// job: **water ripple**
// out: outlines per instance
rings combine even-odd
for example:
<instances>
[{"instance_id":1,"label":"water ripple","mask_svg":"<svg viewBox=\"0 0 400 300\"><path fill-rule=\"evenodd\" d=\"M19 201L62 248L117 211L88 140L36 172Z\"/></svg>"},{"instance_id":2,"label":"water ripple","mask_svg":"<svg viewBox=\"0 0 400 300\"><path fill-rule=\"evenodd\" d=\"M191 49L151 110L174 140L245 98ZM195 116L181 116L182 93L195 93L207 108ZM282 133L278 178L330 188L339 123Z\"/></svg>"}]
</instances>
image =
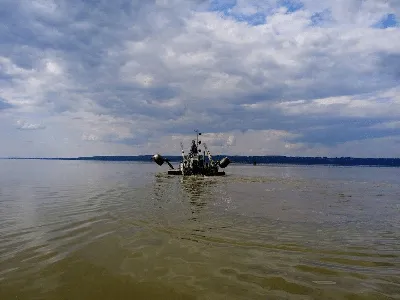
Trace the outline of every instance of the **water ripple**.
<instances>
[{"instance_id":1,"label":"water ripple","mask_svg":"<svg viewBox=\"0 0 400 300\"><path fill-rule=\"evenodd\" d=\"M26 165L15 164L4 168L9 176L1 176L0 217L0 299L78 299L142 298L147 299L393 299L399 296L400 242L400 220L397 202L399 185L396 170L384 174L378 169L371 169L375 177L365 176L365 169L353 169L351 180L343 180L338 174L347 176L348 169L318 168L257 167L233 166L230 176L215 178L183 178L157 173L154 165L143 164L54 162L50 164L40 162L28 162L33 166L26 173Z\"/></svg>"}]
</instances>

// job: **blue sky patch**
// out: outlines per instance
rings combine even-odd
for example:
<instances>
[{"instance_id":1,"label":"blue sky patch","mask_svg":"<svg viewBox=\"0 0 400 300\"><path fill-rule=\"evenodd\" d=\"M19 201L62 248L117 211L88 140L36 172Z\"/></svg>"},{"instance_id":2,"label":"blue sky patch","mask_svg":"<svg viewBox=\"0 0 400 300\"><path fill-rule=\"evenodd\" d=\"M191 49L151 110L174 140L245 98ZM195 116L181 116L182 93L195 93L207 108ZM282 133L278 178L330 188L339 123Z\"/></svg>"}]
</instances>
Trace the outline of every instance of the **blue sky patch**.
<instances>
[{"instance_id":1,"label":"blue sky patch","mask_svg":"<svg viewBox=\"0 0 400 300\"><path fill-rule=\"evenodd\" d=\"M235 19L240 22L245 22L251 25L256 26L265 23L267 18L267 12L260 11L256 13L250 15L234 13L231 10L236 6L237 2L236 0L214 0L210 2L209 11L219 12L228 17L231 17ZM289 14L297 11L303 8L303 3L298 0L278 0L276 9L277 8L283 7L287 8L287 13Z\"/></svg>"},{"instance_id":2,"label":"blue sky patch","mask_svg":"<svg viewBox=\"0 0 400 300\"><path fill-rule=\"evenodd\" d=\"M12 105L8 103L0 97L0 110L5 109L11 108L12 106Z\"/></svg>"},{"instance_id":3,"label":"blue sky patch","mask_svg":"<svg viewBox=\"0 0 400 300\"><path fill-rule=\"evenodd\" d=\"M376 24L372 27L378 28L382 28L383 29L392 27L396 27L400 25L395 14L390 13L385 16Z\"/></svg>"},{"instance_id":4,"label":"blue sky patch","mask_svg":"<svg viewBox=\"0 0 400 300\"><path fill-rule=\"evenodd\" d=\"M311 16L311 19L312 25L317 26L321 25L326 22L326 21L331 20L332 14L331 16L331 11L328 9L323 10L323 11L315 13Z\"/></svg>"},{"instance_id":5,"label":"blue sky patch","mask_svg":"<svg viewBox=\"0 0 400 300\"><path fill-rule=\"evenodd\" d=\"M215 1L211 1L210 7L210 11L219 12L223 14L223 15L227 17L231 17L240 22L245 22L253 26L259 25L265 23L265 14L261 13L262 12L249 15L234 13L230 10L233 9L236 5L237 1L235 0L213 0Z\"/></svg>"},{"instance_id":6,"label":"blue sky patch","mask_svg":"<svg viewBox=\"0 0 400 300\"><path fill-rule=\"evenodd\" d=\"M229 10L233 8L236 4L236 0L214 0L212 1L211 1L209 9L212 11L218 11L222 12L229 13Z\"/></svg>"},{"instance_id":7,"label":"blue sky patch","mask_svg":"<svg viewBox=\"0 0 400 300\"><path fill-rule=\"evenodd\" d=\"M302 9L304 6L302 2L297 0L281 0L279 1L278 2L279 6L283 6L287 8L287 13L292 13Z\"/></svg>"},{"instance_id":8,"label":"blue sky patch","mask_svg":"<svg viewBox=\"0 0 400 300\"><path fill-rule=\"evenodd\" d=\"M255 14L250 15L238 14L232 14L232 18L233 16L237 21L244 22L245 22L250 25L255 26L263 24L265 24L266 20L266 18L265 14L261 13L257 13Z\"/></svg>"}]
</instances>

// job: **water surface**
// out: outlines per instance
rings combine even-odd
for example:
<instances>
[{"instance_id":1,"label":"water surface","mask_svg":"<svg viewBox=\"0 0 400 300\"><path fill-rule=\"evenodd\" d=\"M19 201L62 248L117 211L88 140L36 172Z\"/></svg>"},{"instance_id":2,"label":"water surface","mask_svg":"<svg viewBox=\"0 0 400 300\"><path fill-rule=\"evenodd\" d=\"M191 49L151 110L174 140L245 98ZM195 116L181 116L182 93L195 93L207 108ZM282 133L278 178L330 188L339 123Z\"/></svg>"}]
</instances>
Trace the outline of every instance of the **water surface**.
<instances>
[{"instance_id":1,"label":"water surface","mask_svg":"<svg viewBox=\"0 0 400 300\"><path fill-rule=\"evenodd\" d=\"M157 165L137 162L35 161L1 160L0 166L0 299L304 299L395 299L400 297L400 168L305 166L254 166L232 165L227 168L227 176L215 178L185 178L165 175Z\"/></svg>"}]
</instances>

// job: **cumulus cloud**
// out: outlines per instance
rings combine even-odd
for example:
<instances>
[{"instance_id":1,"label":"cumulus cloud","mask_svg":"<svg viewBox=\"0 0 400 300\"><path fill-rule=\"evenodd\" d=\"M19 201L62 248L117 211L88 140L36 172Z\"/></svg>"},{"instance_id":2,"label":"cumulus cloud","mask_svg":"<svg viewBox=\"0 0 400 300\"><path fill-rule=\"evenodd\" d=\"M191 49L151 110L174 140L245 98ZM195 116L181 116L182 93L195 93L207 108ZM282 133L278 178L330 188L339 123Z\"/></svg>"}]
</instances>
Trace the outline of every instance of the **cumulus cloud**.
<instances>
[{"instance_id":1,"label":"cumulus cloud","mask_svg":"<svg viewBox=\"0 0 400 300\"><path fill-rule=\"evenodd\" d=\"M218 152L244 154L249 152L261 154L310 155L336 155L346 144L351 156L368 155L362 143L368 143L371 155L378 155L383 141L392 152L381 154L395 156L400 154L393 145L400 132L396 124L400 110L400 49L399 28L400 7L397 0L336 1L300 0L240 1L159 0L145 1L125 0L88 2L75 0L3 0L0 53L0 123L8 124L14 120L41 120L56 138L44 137L30 140L38 146L25 150L51 155L96 154L139 154L179 150L179 143L173 137L190 140L195 127L208 134L208 144ZM2 129L0 139L11 141L8 148L2 148L1 156L14 155L13 150L24 143L27 137L10 139L9 134ZM34 128L38 122L19 124L20 129ZM54 145L55 139L69 145L61 150Z\"/></svg>"},{"instance_id":2,"label":"cumulus cloud","mask_svg":"<svg viewBox=\"0 0 400 300\"><path fill-rule=\"evenodd\" d=\"M17 128L21 130L39 130L44 129L47 127L41 124L36 124L25 122L27 121L18 120L17 123Z\"/></svg>"}]
</instances>

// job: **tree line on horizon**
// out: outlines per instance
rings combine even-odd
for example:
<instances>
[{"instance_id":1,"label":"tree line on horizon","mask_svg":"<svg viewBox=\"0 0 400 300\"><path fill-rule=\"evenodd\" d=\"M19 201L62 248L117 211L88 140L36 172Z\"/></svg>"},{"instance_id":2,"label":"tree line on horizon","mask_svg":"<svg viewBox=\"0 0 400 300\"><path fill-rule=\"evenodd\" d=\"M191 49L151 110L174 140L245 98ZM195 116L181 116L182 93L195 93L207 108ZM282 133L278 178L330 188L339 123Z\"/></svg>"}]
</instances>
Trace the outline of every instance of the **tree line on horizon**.
<instances>
[{"instance_id":1,"label":"tree line on horizon","mask_svg":"<svg viewBox=\"0 0 400 300\"><path fill-rule=\"evenodd\" d=\"M400 158L365 158L343 157L336 157L332 158L326 157L306 157L274 156L246 156L232 155L234 156L229 156L232 163L243 164L286 164L309 165L329 165L352 166L360 165L371 166L400 166ZM7 159L32 159L55 160L86 160L109 161L152 161L152 155L139 155L137 156L97 156L87 157L65 158L34 158L36 157L24 158L12 157ZM182 156L164 156L172 162L177 162L181 161ZM216 160L220 160L227 155L216 155L212 157Z\"/></svg>"}]
</instances>

